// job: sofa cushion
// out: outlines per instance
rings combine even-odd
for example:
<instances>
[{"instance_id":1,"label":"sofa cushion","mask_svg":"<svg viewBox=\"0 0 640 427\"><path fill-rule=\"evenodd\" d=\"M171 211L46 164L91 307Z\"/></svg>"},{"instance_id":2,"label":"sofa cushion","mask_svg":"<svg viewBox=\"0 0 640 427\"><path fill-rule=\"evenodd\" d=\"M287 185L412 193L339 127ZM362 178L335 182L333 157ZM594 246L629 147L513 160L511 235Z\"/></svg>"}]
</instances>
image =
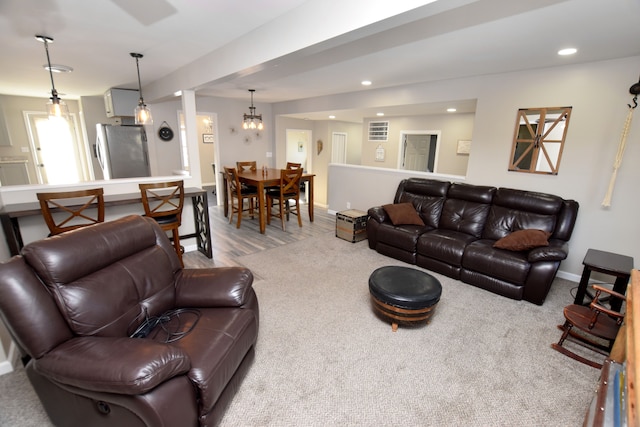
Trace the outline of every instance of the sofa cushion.
<instances>
[{"instance_id":1,"label":"sofa cushion","mask_svg":"<svg viewBox=\"0 0 640 427\"><path fill-rule=\"evenodd\" d=\"M476 240L476 238L468 234L452 230L441 229L437 229L423 234L418 240L417 247L417 253L423 256L436 259L447 263L453 266L457 267L461 266L463 254L467 245Z\"/></svg>"},{"instance_id":2,"label":"sofa cushion","mask_svg":"<svg viewBox=\"0 0 640 427\"><path fill-rule=\"evenodd\" d=\"M380 243L385 243L391 246L405 250L414 253L418 239L422 233L428 229L427 227L414 225L409 225L395 226L388 223L384 223L379 226L377 234L377 241Z\"/></svg>"},{"instance_id":3,"label":"sofa cushion","mask_svg":"<svg viewBox=\"0 0 640 427\"><path fill-rule=\"evenodd\" d=\"M551 233L535 229L526 229L524 230L517 230L500 239L493 244L493 247L503 249L514 251L523 251L535 248L549 245L548 239Z\"/></svg>"},{"instance_id":4,"label":"sofa cushion","mask_svg":"<svg viewBox=\"0 0 640 427\"><path fill-rule=\"evenodd\" d=\"M383 207L391 221L395 225L425 225L423 221L418 214L412 203L398 203L392 204L383 205Z\"/></svg>"},{"instance_id":5,"label":"sofa cushion","mask_svg":"<svg viewBox=\"0 0 640 427\"><path fill-rule=\"evenodd\" d=\"M201 415L210 411L213 407L250 349L256 342L258 324L257 324L254 311L241 308L199 308L199 319L191 331L181 339L171 344L190 356L191 368L188 373L190 380L199 391L199 402ZM164 325L170 331L183 331L193 323L190 317L176 318ZM154 339L163 341L166 335L160 334Z\"/></svg>"},{"instance_id":6,"label":"sofa cushion","mask_svg":"<svg viewBox=\"0 0 640 427\"><path fill-rule=\"evenodd\" d=\"M483 239L474 241L466 247L462 260L462 265L463 269L477 272L496 279L518 285L524 285L527 279L530 268L526 252L518 251L506 251L494 248L492 240Z\"/></svg>"}]
</instances>

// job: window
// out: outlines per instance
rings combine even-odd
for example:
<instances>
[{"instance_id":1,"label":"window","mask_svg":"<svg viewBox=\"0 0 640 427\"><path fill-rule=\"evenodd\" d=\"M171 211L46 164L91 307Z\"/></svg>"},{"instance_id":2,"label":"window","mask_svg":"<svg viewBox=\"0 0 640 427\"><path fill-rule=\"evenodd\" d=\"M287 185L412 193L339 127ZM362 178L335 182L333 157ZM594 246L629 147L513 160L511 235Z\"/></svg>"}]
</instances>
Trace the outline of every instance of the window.
<instances>
[{"instance_id":1,"label":"window","mask_svg":"<svg viewBox=\"0 0 640 427\"><path fill-rule=\"evenodd\" d=\"M369 141L388 141L388 127L389 121L374 121L369 123Z\"/></svg>"}]
</instances>

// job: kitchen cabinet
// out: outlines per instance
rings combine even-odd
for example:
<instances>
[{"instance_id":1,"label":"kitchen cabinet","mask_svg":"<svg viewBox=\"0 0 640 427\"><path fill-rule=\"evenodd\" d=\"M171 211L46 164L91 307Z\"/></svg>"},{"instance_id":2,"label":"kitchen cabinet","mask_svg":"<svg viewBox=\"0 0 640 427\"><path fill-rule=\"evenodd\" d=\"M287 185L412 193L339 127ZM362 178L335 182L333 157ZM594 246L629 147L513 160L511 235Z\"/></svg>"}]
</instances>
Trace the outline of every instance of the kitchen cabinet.
<instances>
[{"instance_id":1,"label":"kitchen cabinet","mask_svg":"<svg viewBox=\"0 0 640 427\"><path fill-rule=\"evenodd\" d=\"M29 174L27 168L27 160L20 160L16 161L0 161L0 186L21 185L25 185L30 184Z\"/></svg>"},{"instance_id":2,"label":"kitchen cabinet","mask_svg":"<svg viewBox=\"0 0 640 427\"><path fill-rule=\"evenodd\" d=\"M114 88L111 88L105 92L104 97L105 108L107 117L133 117L135 109L138 104L139 98L138 90Z\"/></svg>"}]
</instances>

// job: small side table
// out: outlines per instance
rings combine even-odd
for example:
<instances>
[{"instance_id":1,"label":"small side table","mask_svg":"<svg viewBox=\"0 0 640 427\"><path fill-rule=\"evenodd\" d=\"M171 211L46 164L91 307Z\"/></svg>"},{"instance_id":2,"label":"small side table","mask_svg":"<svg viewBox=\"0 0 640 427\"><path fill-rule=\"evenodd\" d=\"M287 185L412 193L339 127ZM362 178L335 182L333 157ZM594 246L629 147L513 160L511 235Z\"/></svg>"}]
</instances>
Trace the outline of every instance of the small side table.
<instances>
[{"instance_id":1,"label":"small side table","mask_svg":"<svg viewBox=\"0 0 640 427\"><path fill-rule=\"evenodd\" d=\"M613 290L623 295L625 295L631 272L634 266L634 261L632 257L593 249L588 249L583 262L584 267L583 271L574 302L574 304L583 305L585 296L591 273L593 271L609 275L616 277L614 284ZM619 311L622 305L622 301L612 297L610 304L612 310Z\"/></svg>"}]
</instances>

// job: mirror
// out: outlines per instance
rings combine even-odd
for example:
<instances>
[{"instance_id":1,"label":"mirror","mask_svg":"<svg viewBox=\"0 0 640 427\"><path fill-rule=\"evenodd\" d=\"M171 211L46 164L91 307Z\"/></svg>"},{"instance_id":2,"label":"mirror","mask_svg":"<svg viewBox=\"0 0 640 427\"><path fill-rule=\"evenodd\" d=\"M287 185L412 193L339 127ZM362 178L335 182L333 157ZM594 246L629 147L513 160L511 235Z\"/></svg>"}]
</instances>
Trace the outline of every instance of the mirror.
<instances>
[{"instance_id":1,"label":"mirror","mask_svg":"<svg viewBox=\"0 0 640 427\"><path fill-rule=\"evenodd\" d=\"M514 137L510 159L509 171L557 175L559 168L572 107L558 107L552 108L520 109L517 115Z\"/></svg>"}]
</instances>

